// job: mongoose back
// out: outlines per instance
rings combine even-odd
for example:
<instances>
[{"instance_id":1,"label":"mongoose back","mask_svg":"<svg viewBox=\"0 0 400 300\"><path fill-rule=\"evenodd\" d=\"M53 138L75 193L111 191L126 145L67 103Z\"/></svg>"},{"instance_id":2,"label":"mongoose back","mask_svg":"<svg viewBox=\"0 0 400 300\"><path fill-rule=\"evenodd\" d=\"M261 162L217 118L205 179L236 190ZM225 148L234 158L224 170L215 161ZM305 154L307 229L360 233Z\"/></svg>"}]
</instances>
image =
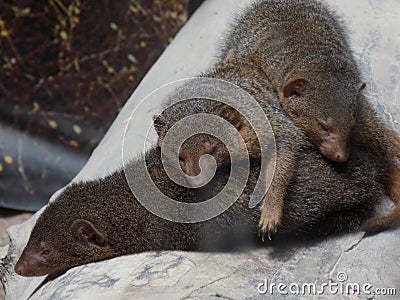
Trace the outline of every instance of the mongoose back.
<instances>
[{"instance_id":1,"label":"mongoose back","mask_svg":"<svg viewBox=\"0 0 400 300\"><path fill-rule=\"evenodd\" d=\"M31 233L28 243L15 267L15 271L21 276L40 276L48 274L56 274L75 266L123 255L153 250L207 250L209 244L222 243L224 236L228 235L229 239L236 235L256 237L255 231L260 214L259 209L248 209L248 199L260 171L258 162L253 161L248 184L245 190L236 202L222 214L208 221L192 224L174 223L158 217L146 210L131 193L122 169L103 179L75 184L65 190L54 202L49 204L37 221ZM294 233L302 236L309 235L313 237L356 229L373 214L376 200L380 198L384 190L379 180L380 176L379 168L372 160L368 159L368 152L355 152L355 156L347 164L335 166L323 159L322 155L310 145L309 150L302 154L293 179L288 188L281 228L281 233ZM158 149L151 149L146 155L148 170L157 186L167 195L178 201L202 201L218 193L222 188L230 175L227 168L221 169L210 183L201 189L189 189L176 185L168 178L163 170ZM131 175L135 174L137 160L134 160L129 167ZM138 184L145 184L138 179Z\"/></svg>"}]
</instances>

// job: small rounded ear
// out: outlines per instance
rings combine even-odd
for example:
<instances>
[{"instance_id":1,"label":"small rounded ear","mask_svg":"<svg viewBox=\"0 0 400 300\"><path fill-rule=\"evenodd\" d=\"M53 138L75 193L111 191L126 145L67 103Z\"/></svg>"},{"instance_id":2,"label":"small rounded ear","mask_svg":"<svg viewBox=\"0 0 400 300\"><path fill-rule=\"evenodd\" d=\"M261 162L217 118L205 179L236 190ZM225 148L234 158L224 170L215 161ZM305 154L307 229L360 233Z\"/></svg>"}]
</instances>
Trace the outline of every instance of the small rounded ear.
<instances>
[{"instance_id":1,"label":"small rounded ear","mask_svg":"<svg viewBox=\"0 0 400 300\"><path fill-rule=\"evenodd\" d=\"M359 82L358 88L358 92L359 92L363 91L366 87L366 83L364 82L360 83Z\"/></svg>"},{"instance_id":2,"label":"small rounded ear","mask_svg":"<svg viewBox=\"0 0 400 300\"><path fill-rule=\"evenodd\" d=\"M243 121L240 113L235 109L230 106L224 104L220 104L217 110L218 115L225 119L226 120L230 123L239 131L243 124Z\"/></svg>"},{"instance_id":3,"label":"small rounded ear","mask_svg":"<svg viewBox=\"0 0 400 300\"><path fill-rule=\"evenodd\" d=\"M93 244L99 246L104 246L106 243L106 239L105 235L100 232L90 221L82 219L76 219L72 224L70 228L72 234L77 242L79 242L85 245L89 244Z\"/></svg>"},{"instance_id":4,"label":"small rounded ear","mask_svg":"<svg viewBox=\"0 0 400 300\"><path fill-rule=\"evenodd\" d=\"M301 79L296 79L291 81L284 86L279 93L280 98L286 98L299 93L298 89L307 83L307 80L305 79L299 78Z\"/></svg>"},{"instance_id":5,"label":"small rounded ear","mask_svg":"<svg viewBox=\"0 0 400 300\"><path fill-rule=\"evenodd\" d=\"M161 114L159 115L154 115L153 118L153 124L156 131L159 136L160 136L161 133L166 124L162 115Z\"/></svg>"}]
</instances>

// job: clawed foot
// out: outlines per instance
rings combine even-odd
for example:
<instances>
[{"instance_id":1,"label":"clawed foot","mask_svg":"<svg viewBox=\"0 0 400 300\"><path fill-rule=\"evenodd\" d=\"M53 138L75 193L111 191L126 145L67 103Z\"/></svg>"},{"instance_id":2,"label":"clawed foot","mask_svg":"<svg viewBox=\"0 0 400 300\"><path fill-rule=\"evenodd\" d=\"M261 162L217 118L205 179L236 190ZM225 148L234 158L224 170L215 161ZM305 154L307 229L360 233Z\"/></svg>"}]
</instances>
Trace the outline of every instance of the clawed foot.
<instances>
[{"instance_id":1,"label":"clawed foot","mask_svg":"<svg viewBox=\"0 0 400 300\"><path fill-rule=\"evenodd\" d=\"M277 229L281 219L281 213L274 209L269 208L264 205L262 205L261 210L261 216L259 224L259 235L264 243L265 237L266 235L270 241L271 239L272 234L277 232Z\"/></svg>"}]
</instances>

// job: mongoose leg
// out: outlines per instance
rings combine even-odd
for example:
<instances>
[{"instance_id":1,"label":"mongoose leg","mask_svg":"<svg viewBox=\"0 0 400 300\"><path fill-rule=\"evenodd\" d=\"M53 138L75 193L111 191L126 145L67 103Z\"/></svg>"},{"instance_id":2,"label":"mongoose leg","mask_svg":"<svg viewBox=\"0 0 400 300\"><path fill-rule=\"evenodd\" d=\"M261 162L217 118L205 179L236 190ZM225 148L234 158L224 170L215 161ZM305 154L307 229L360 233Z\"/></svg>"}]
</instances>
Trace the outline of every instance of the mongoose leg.
<instances>
[{"instance_id":1,"label":"mongoose leg","mask_svg":"<svg viewBox=\"0 0 400 300\"><path fill-rule=\"evenodd\" d=\"M263 242L266 234L267 234L269 240L271 240L271 234L277 231L278 226L282 216L283 204L283 193L281 188L271 185L270 189L263 200L261 207L261 215L259 223L259 233Z\"/></svg>"},{"instance_id":2,"label":"mongoose leg","mask_svg":"<svg viewBox=\"0 0 400 300\"><path fill-rule=\"evenodd\" d=\"M277 165L271 185L261 204L261 214L259 224L259 234L264 242L265 233L267 235L269 240L271 240L271 234L275 233L282 217L284 199L288 185L293 175L294 165L294 160L290 159L290 155L287 154L283 155L278 155L276 165Z\"/></svg>"}]
</instances>

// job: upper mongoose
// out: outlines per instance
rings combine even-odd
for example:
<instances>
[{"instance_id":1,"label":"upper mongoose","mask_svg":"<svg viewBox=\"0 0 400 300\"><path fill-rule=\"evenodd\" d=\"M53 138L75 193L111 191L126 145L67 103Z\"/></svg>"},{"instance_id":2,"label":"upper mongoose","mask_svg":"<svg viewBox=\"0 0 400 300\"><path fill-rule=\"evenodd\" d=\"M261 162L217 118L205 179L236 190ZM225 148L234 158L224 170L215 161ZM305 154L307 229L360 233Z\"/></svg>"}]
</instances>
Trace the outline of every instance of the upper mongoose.
<instances>
[{"instance_id":1,"label":"upper mongoose","mask_svg":"<svg viewBox=\"0 0 400 300\"><path fill-rule=\"evenodd\" d=\"M278 93L284 109L299 127L303 128L307 134L318 147L325 156L332 160L341 162L347 160L349 155L349 138L352 127L356 124L357 110L361 102L360 95L364 85L349 45L344 26L338 21L338 17L324 5L314 0L259 0L250 5L233 23L224 40L221 52L221 58L234 54L243 59L250 60L262 70L272 83Z\"/></svg>"},{"instance_id":2,"label":"upper mongoose","mask_svg":"<svg viewBox=\"0 0 400 300\"><path fill-rule=\"evenodd\" d=\"M50 203L39 217L31 233L28 243L15 267L15 271L21 276L41 276L47 274L56 274L72 267L117 256L151 250L204 250L213 249L213 243L222 243L225 235L231 239L233 235L256 237L255 231L260 214L259 209L248 209L248 198L258 177L259 165L256 160L252 165L248 185L238 200L222 214L210 220L199 223L189 224L171 222L158 217L146 210L135 198L128 185L123 170L118 171L103 179L78 183L67 188L54 202ZM382 197L384 190L380 182L380 168L369 156L369 152L357 151L347 164L333 164L325 160L310 144L308 150L301 154L294 177L288 188L281 228L281 232L288 232L317 236L355 229L373 214L375 202ZM208 185L200 189L188 189L177 185L168 178L163 170L159 149L153 148L146 154L147 168L155 183L163 193L178 201L192 202L206 200L220 191L230 175L228 168L223 168ZM135 178L137 159L128 164L128 172L139 185L149 186L140 178ZM148 189L149 196L154 191ZM188 144L193 145L189 138Z\"/></svg>"},{"instance_id":3,"label":"upper mongoose","mask_svg":"<svg viewBox=\"0 0 400 300\"><path fill-rule=\"evenodd\" d=\"M249 60L267 76L278 93L283 109L310 138L325 156L332 160L340 162L347 160L350 154L350 140L368 147L388 171L387 182L391 199L400 206L400 149L394 146L399 139L398 133L391 132L378 115L370 102L361 92L365 87L349 44L345 26L338 16L325 5L315 0L258 0L249 6L233 23L224 40L219 61L231 56L237 56L240 61ZM400 207L396 207L392 214L382 223L383 219L370 223L364 228L371 232L382 230L400 214Z\"/></svg>"},{"instance_id":4,"label":"upper mongoose","mask_svg":"<svg viewBox=\"0 0 400 300\"><path fill-rule=\"evenodd\" d=\"M380 118L369 101L362 93L365 86L362 80L348 41L345 27L336 15L326 6L315 0L261 0L253 3L232 25L221 52L222 59L232 54L244 59L248 59L258 66L271 81L279 95L283 109L306 133L319 148L324 155L333 160L341 162L348 159L350 151L349 140L352 139L358 143L366 144L390 171L389 186L391 197L395 203L400 203L400 166L398 160L400 152L393 147L388 128Z\"/></svg>"},{"instance_id":5,"label":"upper mongoose","mask_svg":"<svg viewBox=\"0 0 400 300\"><path fill-rule=\"evenodd\" d=\"M260 232L262 236L266 232L270 235L276 228L282 217L283 200L289 183L292 178L298 158L300 152L305 152L304 148L308 143L308 139L284 112L279 104L279 100L267 78L263 74L262 70L250 62L243 61L234 56L230 56L202 76L227 80L243 88L253 96L260 104L269 118L275 135L277 150L277 161L275 174L271 185L261 207L262 211L260 222ZM182 103L168 108L158 117L154 121L154 125L159 136L158 144L161 145L166 132L178 121L189 115L197 113L201 111L212 114L219 114L225 119L227 109L223 110L212 101L208 101L206 106L199 98L198 102L186 104ZM203 154L215 155L218 166L222 167L230 161L223 158L228 157L226 150L220 142L213 143L213 147L201 146L200 139L198 145L189 151L184 148L180 149L181 159L185 161L185 165L198 165L198 159ZM250 157L254 158L260 156L257 139L253 131L248 128L249 124L239 113L231 108L228 120L236 126L243 137L249 149ZM397 206L388 217L375 219L368 222L364 228L368 232L379 231L394 225L399 218L400 212ZM374 155L374 159L382 166L383 173L381 179L386 180L391 173L391 167L386 164L382 164L382 160L369 150L370 144L352 141L352 145L366 149ZM170 101L175 98L180 98L179 90L177 94L172 94L164 106L168 106ZM194 86L193 94L196 93L198 86ZM388 189L392 184L385 182ZM391 194L394 200L398 199ZM396 180L393 176L391 180Z\"/></svg>"}]
</instances>

